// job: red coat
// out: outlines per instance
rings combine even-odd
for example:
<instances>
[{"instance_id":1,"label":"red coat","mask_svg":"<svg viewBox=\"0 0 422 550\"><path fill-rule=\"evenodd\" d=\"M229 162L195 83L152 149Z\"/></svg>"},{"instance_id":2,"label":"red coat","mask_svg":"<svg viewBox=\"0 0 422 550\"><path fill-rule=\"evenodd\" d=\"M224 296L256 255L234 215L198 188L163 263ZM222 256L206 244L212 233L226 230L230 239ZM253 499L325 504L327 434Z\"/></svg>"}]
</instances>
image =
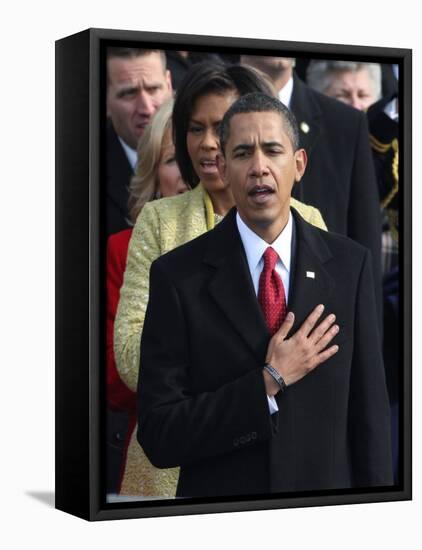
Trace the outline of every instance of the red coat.
<instances>
[{"instance_id":1,"label":"red coat","mask_svg":"<svg viewBox=\"0 0 422 550\"><path fill-rule=\"evenodd\" d=\"M124 410L134 414L136 411L136 393L132 392L124 383L121 379L117 371L114 356L113 342L114 322L120 295L120 289L123 283L123 277L126 265L128 247L130 239L132 233L132 229L127 229L109 236L107 244L106 272L107 292L106 319L106 369L107 391L107 405L114 410Z\"/></svg>"}]
</instances>

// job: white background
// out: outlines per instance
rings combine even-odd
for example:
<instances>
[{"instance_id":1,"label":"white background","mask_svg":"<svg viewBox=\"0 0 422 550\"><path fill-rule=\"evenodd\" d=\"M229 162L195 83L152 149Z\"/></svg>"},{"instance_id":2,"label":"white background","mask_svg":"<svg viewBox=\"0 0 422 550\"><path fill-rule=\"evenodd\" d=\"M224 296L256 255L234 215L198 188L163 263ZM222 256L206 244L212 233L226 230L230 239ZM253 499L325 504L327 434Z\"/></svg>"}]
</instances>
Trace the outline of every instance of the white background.
<instances>
[{"instance_id":1,"label":"white background","mask_svg":"<svg viewBox=\"0 0 422 550\"><path fill-rule=\"evenodd\" d=\"M2 548L46 548L74 549L92 544L102 549L133 548L231 548L270 548L299 549L414 548L421 542L421 398L420 353L414 349L414 502L408 502L197 516L104 522L91 524L53 509L54 473L54 41L89 27L111 28L371 45L414 48L414 201L419 204L421 173L418 162L421 140L417 133L420 116L420 64L421 45L419 20L410 1L374 3L356 0L347 3L324 0L309 2L253 1L171 2L74 0L70 2L2 2L0 10L1 31L0 128L1 151L0 174L1 267L0 322L2 373L0 412L1 429L0 538ZM414 311L421 304L418 277L419 255L415 249L414 268ZM414 240L417 247L420 225L415 218ZM414 339L417 347L418 327L415 322Z\"/></svg>"}]
</instances>

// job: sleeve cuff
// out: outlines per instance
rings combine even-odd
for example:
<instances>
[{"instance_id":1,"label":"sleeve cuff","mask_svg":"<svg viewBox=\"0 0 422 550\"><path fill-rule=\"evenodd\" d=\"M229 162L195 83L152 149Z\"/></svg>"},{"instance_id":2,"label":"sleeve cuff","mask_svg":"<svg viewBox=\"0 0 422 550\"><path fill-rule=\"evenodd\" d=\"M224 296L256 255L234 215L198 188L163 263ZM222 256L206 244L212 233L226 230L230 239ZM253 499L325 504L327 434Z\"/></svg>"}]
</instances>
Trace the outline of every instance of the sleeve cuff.
<instances>
[{"instance_id":1,"label":"sleeve cuff","mask_svg":"<svg viewBox=\"0 0 422 550\"><path fill-rule=\"evenodd\" d=\"M279 411L277 403L274 396L269 396L267 395L268 404L269 408L269 411L271 415Z\"/></svg>"}]
</instances>

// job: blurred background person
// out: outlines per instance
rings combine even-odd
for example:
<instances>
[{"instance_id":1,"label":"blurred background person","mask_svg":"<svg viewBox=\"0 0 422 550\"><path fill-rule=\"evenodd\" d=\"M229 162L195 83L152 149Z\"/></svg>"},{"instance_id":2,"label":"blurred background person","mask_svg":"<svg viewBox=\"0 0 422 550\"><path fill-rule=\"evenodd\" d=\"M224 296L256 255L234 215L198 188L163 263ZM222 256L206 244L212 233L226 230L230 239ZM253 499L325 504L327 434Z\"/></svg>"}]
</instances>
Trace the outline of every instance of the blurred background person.
<instances>
[{"instance_id":1,"label":"blurred background person","mask_svg":"<svg viewBox=\"0 0 422 550\"><path fill-rule=\"evenodd\" d=\"M137 144L145 129L161 104L172 96L172 88L170 72L166 67L166 59L164 51L117 47L108 47L107 52L107 95L106 99L107 113L106 146L106 226L108 235L129 227L128 207L129 183L133 175L137 160Z\"/></svg>"},{"instance_id":2,"label":"blurred background person","mask_svg":"<svg viewBox=\"0 0 422 550\"><path fill-rule=\"evenodd\" d=\"M382 236L382 258L384 313L384 333L383 348L386 377L391 409L393 466L395 482L398 482L399 462L399 418L400 380L401 366L399 348L400 331L399 276L399 122L399 113L398 94L393 91L389 96L382 99L370 107L367 113L369 124L371 145L373 153L379 191L381 211L383 215Z\"/></svg>"},{"instance_id":3,"label":"blurred background person","mask_svg":"<svg viewBox=\"0 0 422 550\"><path fill-rule=\"evenodd\" d=\"M339 100L359 110L366 111L370 106L381 98L381 68L379 64L374 63L370 63L334 60L330 61L318 60L314 60L309 63L307 70L307 82L310 87L321 93Z\"/></svg>"},{"instance_id":4,"label":"blurred background person","mask_svg":"<svg viewBox=\"0 0 422 550\"><path fill-rule=\"evenodd\" d=\"M301 182L293 188L292 196L307 204L318 207L329 230L346 235L371 250L377 295L376 297L380 331L382 324L381 272L380 262L381 242L379 200L369 139L368 124L365 114L342 103L317 92L300 80L294 73L293 69L295 62L293 58L241 55L241 64L252 66L266 73L271 79L278 93L279 98L295 115L299 126L300 144L308 153L308 164Z\"/></svg>"},{"instance_id":5,"label":"blurred background person","mask_svg":"<svg viewBox=\"0 0 422 550\"><path fill-rule=\"evenodd\" d=\"M137 463L131 463L132 456L126 457L127 444L136 422L135 418L136 406L136 396L121 380L115 366L113 346L114 321L126 264L127 250L132 232L132 228L111 235L107 242L107 306L106 331L107 405L121 421L120 432L111 429L108 451L108 493L118 493L124 471L127 475L132 470L140 470L147 479L148 473ZM143 152L139 157L135 172L130 184L129 205L129 215L131 223L134 224L139 213L147 202L162 197L170 197L184 192L190 189L182 179L175 157L175 151L172 138L171 121L173 99L169 99L161 106L139 140L138 150ZM111 422L110 428L115 428L115 417ZM117 433L121 436L116 440Z\"/></svg>"},{"instance_id":6,"label":"blurred background person","mask_svg":"<svg viewBox=\"0 0 422 550\"><path fill-rule=\"evenodd\" d=\"M116 317L114 336L114 346L117 368L121 378L132 392L136 391L138 383L138 373L142 384L142 369L139 364L142 330L149 292L149 271L152 262L161 255L195 238L213 228L235 204L230 188L220 178L217 167L216 158L220 151L218 132L219 125L227 109L239 96L256 91L274 96L274 91L268 79L253 69L235 65L210 64L206 62L196 65L190 69L177 91L172 120L177 161L183 178L193 189L183 195L146 204L136 222L130 243L126 269ZM135 483L130 485L130 490L145 496L175 496L176 484L171 485L167 470L157 469L149 465L152 483L146 486L140 470L134 473ZM292 204L307 221L325 229L321 215L316 209L293 200ZM143 464L149 463L133 432L128 453L138 454Z\"/></svg>"},{"instance_id":7,"label":"blurred background person","mask_svg":"<svg viewBox=\"0 0 422 550\"><path fill-rule=\"evenodd\" d=\"M380 63L381 73L381 97L388 97L398 92L398 87L397 78L395 74L397 70L397 65L385 63ZM299 78L305 82L307 81L307 69L311 61L308 57L297 57L295 60L295 72Z\"/></svg>"}]
</instances>

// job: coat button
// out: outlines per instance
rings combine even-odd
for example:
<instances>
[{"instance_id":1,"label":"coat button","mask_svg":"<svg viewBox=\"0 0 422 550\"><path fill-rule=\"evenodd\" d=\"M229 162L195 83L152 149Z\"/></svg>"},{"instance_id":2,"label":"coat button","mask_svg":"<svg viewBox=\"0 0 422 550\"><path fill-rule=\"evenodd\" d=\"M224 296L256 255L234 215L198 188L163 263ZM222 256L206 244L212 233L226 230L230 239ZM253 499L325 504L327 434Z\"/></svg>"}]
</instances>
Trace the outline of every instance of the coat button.
<instances>
[{"instance_id":1,"label":"coat button","mask_svg":"<svg viewBox=\"0 0 422 550\"><path fill-rule=\"evenodd\" d=\"M255 431L251 433L251 437L253 440L257 439L257 434Z\"/></svg>"}]
</instances>

